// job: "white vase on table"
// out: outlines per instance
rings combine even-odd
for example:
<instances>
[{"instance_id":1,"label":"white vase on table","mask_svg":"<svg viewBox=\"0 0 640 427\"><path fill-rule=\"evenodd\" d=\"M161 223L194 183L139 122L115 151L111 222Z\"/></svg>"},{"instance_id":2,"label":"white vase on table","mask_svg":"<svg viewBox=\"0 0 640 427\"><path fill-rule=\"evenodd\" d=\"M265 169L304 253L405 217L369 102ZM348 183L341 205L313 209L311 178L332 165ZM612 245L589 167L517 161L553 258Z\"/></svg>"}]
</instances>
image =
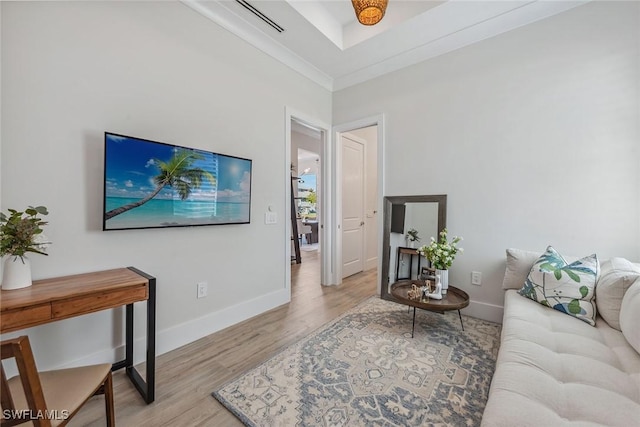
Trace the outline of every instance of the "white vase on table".
<instances>
[{"instance_id":1,"label":"white vase on table","mask_svg":"<svg viewBox=\"0 0 640 427\"><path fill-rule=\"evenodd\" d=\"M24 288L32 285L31 268L30 260L25 256L21 257L19 256L7 256L4 262L3 269L2 282L1 286L2 290L11 290Z\"/></svg>"},{"instance_id":2,"label":"white vase on table","mask_svg":"<svg viewBox=\"0 0 640 427\"><path fill-rule=\"evenodd\" d=\"M447 294L449 284L448 279L448 270L444 270L436 269L435 272L436 277L436 281L438 281L438 276L441 286L443 296Z\"/></svg>"}]
</instances>

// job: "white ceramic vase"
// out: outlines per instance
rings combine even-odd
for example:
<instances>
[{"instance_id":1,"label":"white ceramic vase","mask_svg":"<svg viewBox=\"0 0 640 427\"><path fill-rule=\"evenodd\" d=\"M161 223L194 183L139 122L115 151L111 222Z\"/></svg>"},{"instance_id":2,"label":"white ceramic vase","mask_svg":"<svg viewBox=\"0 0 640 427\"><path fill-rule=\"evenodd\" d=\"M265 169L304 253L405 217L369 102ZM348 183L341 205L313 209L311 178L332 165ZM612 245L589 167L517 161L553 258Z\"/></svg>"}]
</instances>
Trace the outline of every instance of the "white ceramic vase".
<instances>
[{"instance_id":1,"label":"white ceramic vase","mask_svg":"<svg viewBox=\"0 0 640 427\"><path fill-rule=\"evenodd\" d=\"M447 294L449 284L448 279L448 270L444 270L436 269L435 271L435 275L440 277L440 282L442 291L441 291L443 295Z\"/></svg>"},{"instance_id":2,"label":"white ceramic vase","mask_svg":"<svg viewBox=\"0 0 640 427\"><path fill-rule=\"evenodd\" d=\"M30 260L25 256L21 257L17 256L9 256L5 258L3 269L2 282L1 286L3 290L13 290L28 287L32 285L31 269Z\"/></svg>"}]
</instances>

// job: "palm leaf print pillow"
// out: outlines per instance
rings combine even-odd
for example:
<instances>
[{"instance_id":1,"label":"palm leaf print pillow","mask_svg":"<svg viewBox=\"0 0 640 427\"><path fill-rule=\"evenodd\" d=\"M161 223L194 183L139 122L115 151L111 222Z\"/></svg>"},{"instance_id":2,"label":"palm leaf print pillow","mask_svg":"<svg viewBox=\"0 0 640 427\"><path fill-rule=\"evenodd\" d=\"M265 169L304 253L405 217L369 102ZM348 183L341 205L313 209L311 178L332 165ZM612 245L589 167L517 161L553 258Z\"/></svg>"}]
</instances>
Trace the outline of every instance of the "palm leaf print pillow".
<instances>
[{"instance_id":1,"label":"palm leaf print pillow","mask_svg":"<svg viewBox=\"0 0 640 427\"><path fill-rule=\"evenodd\" d=\"M518 292L521 295L549 307L575 317L594 326L596 314L595 293L595 287L599 271L599 264L596 254L591 255L569 264L565 260L553 247L549 246L546 251L534 264L523 286Z\"/></svg>"}]
</instances>

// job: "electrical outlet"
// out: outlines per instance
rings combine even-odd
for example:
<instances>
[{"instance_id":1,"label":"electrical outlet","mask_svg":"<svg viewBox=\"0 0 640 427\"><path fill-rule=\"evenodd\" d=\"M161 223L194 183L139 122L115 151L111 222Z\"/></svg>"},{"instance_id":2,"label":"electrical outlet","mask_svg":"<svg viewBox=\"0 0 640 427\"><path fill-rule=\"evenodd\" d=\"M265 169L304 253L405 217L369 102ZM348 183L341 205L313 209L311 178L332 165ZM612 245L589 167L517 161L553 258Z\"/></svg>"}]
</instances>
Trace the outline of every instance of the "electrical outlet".
<instances>
[{"instance_id":1,"label":"electrical outlet","mask_svg":"<svg viewBox=\"0 0 640 427\"><path fill-rule=\"evenodd\" d=\"M480 286L482 281L482 274L481 272L473 271L471 273L471 284Z\"/></svg>"},{"instance_id":2,"label":"electrical outlet","mask_svg":"<svg viewBox=\"0 0 640 427\"><path fill-rule=\"evenodd\" d=\"M203 298L207 296L208 289L208 285L207 282L199 282L197 285L197 298Z\"/></svg>"}]
</instances>

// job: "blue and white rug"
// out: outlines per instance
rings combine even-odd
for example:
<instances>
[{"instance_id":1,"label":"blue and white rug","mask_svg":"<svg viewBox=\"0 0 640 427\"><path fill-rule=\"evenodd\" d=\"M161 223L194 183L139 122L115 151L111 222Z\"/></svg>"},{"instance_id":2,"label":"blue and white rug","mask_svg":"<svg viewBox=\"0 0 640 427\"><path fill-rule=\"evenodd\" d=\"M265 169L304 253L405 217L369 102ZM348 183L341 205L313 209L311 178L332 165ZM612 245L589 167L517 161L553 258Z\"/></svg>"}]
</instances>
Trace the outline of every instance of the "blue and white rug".
<instances>
[{"instance_id":1,"label":"blue and white rug","mask_svg":"<svg viewBox=\"0 0 640 427\"><path fill-rule=\"evenodd\" d=\"M434 425L479 426L487 398L499 345L500 325L464 316L465 331L461 330L457 311L449 312L445 315L417 310L415 337L411 338L412 313L405 306L374 297L366 301L275 356L214 392L213 396L248 426L283 427L288 426L411 426Z\"/></svg>"}]
</instances>

